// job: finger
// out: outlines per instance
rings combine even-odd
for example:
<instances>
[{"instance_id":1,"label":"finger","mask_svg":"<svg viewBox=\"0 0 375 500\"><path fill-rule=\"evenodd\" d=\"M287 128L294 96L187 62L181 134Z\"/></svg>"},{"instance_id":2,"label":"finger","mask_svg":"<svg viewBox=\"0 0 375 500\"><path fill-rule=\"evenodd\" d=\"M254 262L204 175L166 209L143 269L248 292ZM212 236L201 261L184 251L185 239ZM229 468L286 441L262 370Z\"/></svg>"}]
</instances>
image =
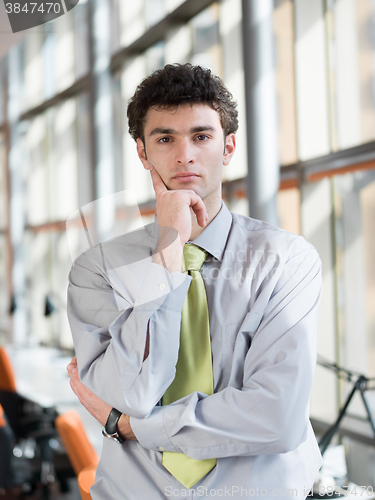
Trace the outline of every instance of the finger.
<instances>
[{"instance_id":1,"label":"finger","mask_svg":"<svg viewBox=\"0 0 375 500\"><path fill-rule=\"evenodd\" d=\"M70 372L77 368L77 358L75 355L67 366L67 371Z\"/></svg>"},{"instance_id":2,"label":"finger","mask_svg":"<svg viewBox=\"0 0 375 500\"><path fill-rule=\"evenodd\" d=\"M67 366L68 376L69 374L70 378L73 378L79 381L79 375L78 371L77 366L71 363Z\"/></svg>"},{"instance_id":3,"label":"finger","mask_svg":"<svg viewBox=\"0 0 375 500\"><path fill-rule=\"evenodd\" d=\"M202 200L199 196L194 193L194 195L191 195L191 202L190 206L195 214L197 218L197 222L199 226L204 227L205 227L208 219L208 215L207 210Z\"/></svg>"},{"instance_id":4,"label":"finger","mask_svg":"<svg viewBox=\"0 0 375 500\"><path fill-rule=\"evenodd\" d=\"M162 192L164 192L168 190L162 179L156 170L152 165L151 167L150 172L154 190L157 198Z\"/></svg>"}]
</instances>

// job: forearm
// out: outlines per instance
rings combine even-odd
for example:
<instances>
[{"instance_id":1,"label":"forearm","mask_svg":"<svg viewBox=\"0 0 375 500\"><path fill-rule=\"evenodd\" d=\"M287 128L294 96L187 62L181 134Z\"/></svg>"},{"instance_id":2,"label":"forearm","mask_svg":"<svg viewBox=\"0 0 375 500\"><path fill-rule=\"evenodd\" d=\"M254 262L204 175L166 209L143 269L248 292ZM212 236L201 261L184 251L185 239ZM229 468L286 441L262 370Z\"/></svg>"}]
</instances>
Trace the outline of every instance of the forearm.
<instances>
[{"instance_id":1,"label":"forearm","mask_svg":"<svg viewBox=\"0 0 375 500\"><path fill-rule=\"evenodd\" d=\"M159 276L165 276L165 271L159 270L160 266L153 264L152 270L156 275L149 274L138 295L136 304L119 314L109 326L105 326L109 307L113 307L113 291L100 289L100 283L95 284L95 289L90 289L92 300L91 309L82 309L82 299L87 296L87 291L72 276L69 291L69 318L73 335L81 381L94 393L110 405L129 415L144 416L148 414L159 400L173 379L178 352L180 321L182 305L191 279L181 274L182 280L177 276L172 276L164 295L155 299L155 294L159 290L160 280ZM149 355L145 356L147 349L147 338L149 338ZM157 289L153 291L152 286Z\"/></svg>"},{"instance_id":2,"label":"forearm","mask_svg":"<svg viewBox=\"0 0 375 500\"><path fill-rule=\"evenodd\" d=\"M134 314L119 331L111 331L112 337L110 342L106 342L107 345L91 345L88 350L89 343L76 345L77 358L82 382L98 396L108 403L126 414L143 417L148 414L159 400L174 377L175 365L178 353L178 336L180 321L180 315L174 311L160 310L148 321L150 334L149 347L149 354L145 360L146 336L141 339L133 333L139 326L147 330L147 319ZM122 343L122 335L133 335L132 345ZM104 352L98 353L99 349L104 347Z\"/></svg>"}]
</instances>

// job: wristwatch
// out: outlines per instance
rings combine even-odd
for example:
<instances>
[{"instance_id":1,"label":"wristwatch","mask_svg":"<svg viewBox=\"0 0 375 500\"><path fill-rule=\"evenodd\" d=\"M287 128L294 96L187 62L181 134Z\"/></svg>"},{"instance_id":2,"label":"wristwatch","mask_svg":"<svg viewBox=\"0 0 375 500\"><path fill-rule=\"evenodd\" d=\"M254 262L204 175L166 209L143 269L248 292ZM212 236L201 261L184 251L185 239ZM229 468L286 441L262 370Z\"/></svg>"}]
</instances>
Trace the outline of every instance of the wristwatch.
<instances>
[{"instance_id":1,"label":"wristwatch","mask_svg":"<svg viewBox=\"0 0 375 500\"><path fill-rule=\"evenodd\" d=\"M114 408L112 408L107 420L106 424L102 430L102 435L108 438L112 439L116 442L122 444L124 440L118 433L117 428L117 424L122 414L121 412Z\"/></svg>"}]
</instances>

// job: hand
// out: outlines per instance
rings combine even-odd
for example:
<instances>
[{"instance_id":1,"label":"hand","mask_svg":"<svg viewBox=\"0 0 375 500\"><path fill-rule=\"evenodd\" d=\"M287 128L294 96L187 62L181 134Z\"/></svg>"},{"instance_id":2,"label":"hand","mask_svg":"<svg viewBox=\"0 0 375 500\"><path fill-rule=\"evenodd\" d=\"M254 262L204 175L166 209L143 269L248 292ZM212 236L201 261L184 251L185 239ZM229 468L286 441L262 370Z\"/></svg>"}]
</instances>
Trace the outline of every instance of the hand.
<instances>
[{"instance_id":1,"label":"hand","mask_svg":"<svg viewBox=\"0 0 375 500\"><path fill-rule=\"evenodd\" d=\"M156 198L156 208L159 226L175 229L178 233L182 247L190 238L192 228L191 209L196 216L198 225L205 228L208 218L208 214L205 206L200 196L196 194L193 190L168 190L166 186L155 168L151 166L150 171Z\"/></svg>"},{"instance_id":2,"label":"hand","mask_svg":"<svg viewBox=\"0 0 375 500\"><path fill-rule=\"evenodd\" d=\"M74 393L75 393L81 403L94 418L100 422L104 428L105 425L112 407L99 398L82 383L79 378L76 355L67 366L67 370L70 377L70 384ZM122 414L117 425L117 429L121 437L125 438L127 440L137 440L131 428L128 415Z\"/></svg>"},{"instance_id":3,"label":"hand","mask_svg":"<svg viewBox=\"0 0 375 500\"><path fill-rule=\"evenodd\" d=\"M73 391L77 396L80 402L94 418L100 422L103 426L105 425L112 407L106 403L93 393L80 381L78 371L76 355L68 365L67 369L70 379L70 385Z\"/></svg>"}]
</instances>

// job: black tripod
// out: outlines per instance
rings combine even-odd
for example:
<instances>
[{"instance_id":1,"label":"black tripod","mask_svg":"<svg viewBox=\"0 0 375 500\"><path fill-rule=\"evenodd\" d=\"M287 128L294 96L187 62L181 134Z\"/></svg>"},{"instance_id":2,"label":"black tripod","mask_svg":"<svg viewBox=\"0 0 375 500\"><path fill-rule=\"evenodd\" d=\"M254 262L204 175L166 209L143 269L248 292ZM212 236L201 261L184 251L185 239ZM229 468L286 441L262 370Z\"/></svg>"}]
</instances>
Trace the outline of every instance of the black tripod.
<instances>
[{"instance_id":1,"label":"black tripod","mask_svg":"<svg viewBox=\"0 0 375 500\"><path fill-rule=\"evenodd\" d=\"M338 431L339 426L356 391L360 391L361 395L366 411L368 419L375 435L375 419L373 415L368 401L366 398L365 392L369 390L375 390L375 378L370 379L361 374L339 367L337 364L331 363L318 355L318 364L327 368L335 372L338 378L346 380L351 383L354 383L353 387L342 407L340 408L339 413L335 421L327 430L320 439L318 443L322 456L327 449L334 435ZM345 496L338 487L338 490L327 493L321 492L311 492L312 499L313 498L324 500L325 499L339 498Z\"/></svg>"},{"instance_id":2,"label":"black tripod","mask_svg":"<svg viewBox=\"0 0 375 500\"><path fill-rule=\"evenodd\" d=\"M338 377L353 383L354 378L354 385L351 391L341 409L335 422L333 423L319 440L319 447L322 454L323 455L330 443L332 438L338 429L341 421L345 415L348 407L356 391L360 391L361 397L365 407L367 415L367 420L369 421L375 436L375 414L372 413L369 403L366 397L365 392L369 390L375 390L375 378L368 378L362 374L347 370L347 369L339 367L337 364L331 363L318 355L318 364L334 371Z\"/></svg>"}]
</instances>

